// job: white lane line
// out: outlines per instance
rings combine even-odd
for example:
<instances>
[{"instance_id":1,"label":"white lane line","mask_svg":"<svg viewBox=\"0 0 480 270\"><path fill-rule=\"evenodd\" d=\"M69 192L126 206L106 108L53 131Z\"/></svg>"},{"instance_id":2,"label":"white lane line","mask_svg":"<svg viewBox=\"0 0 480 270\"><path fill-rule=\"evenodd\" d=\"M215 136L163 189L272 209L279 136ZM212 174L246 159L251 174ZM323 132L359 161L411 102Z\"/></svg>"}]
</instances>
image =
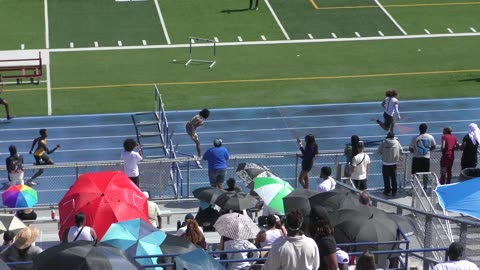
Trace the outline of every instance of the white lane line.
<instances>
[{"instance_id":1,"label":"white lane line","mask_svg":"<svg viewBox=\"0 0 480 270\"><path fill-rule=\"evenodd\" d=\"M393 17L383 6L378 0L374 0L375 2L379 7L392 22L404 35L408 35L407 33Z\"/></svg>"},{"instance_id":2,"label":"white lane line","mask_svg":"<svg viewBox=\"0 0 480 270\"><path fill-rule=\"evenodd\" d=\"M429 30L428 29L424 29L425 33L429 35L431 34Z\"/></svg>"},{"instance_id":3,"label":"white lane line","mask_svg":"<svg viewBox=\"0 0 480 270\"><path fill-rule=\"evenodd\" d=\"M120 41L117 41L118 46L121 46L119 47L123 46L122 41L118 40Z\"/></svg>"},{"instance_id":4,"label":"white lane line","mask_svg":"<svg viewBox=\"0 0 480 270\"><path fill-rule=\"evenodd\" d=\"M145 46L148 45L146 40L142 40L142 44Z\"/></svg>"},{"instance_id":5,"label":"white lane line","mask_svg":"<svg viewBox=\"0 0 480 270\"><path fill-rule=\"evenodd\" d=\"M158 0L154 0L154 1L157 11L160 21L162 27L166 40L167 44L170 45L171 43L171 42L166 26L164 19L162 15L160 7L158 3Z\"/></svg>"},{"instance_id":6,"label":"white lane line","mask_svg":"<svg viewBox=\"0 0 480 270\"><path fill-rule=\"evenodd\" d=\"M45 27L45 48L49 49L49 25L48 8L48 0L44 0L44 9Z\"/></svg>"},{"instance_id":7,"label":"white lane line","mask_svg":"<svg viewBox=\"0 0 480 270\"><path fill-rule=\"evenodd\" d=\"M309 33L308 36L310 39L314 39L313 35Z\"/></svg>"},{"instance_id":8,"label":"white lane line","mask_svg":"<svg viewBox=\"0 0 480 270\"><path fill-rule=\"evenodd\" d=\"M241 36L238 36L237 38L239 42L243 42L243 40Z\"/></svg>"},{"instance_id":9,"label":"white lane line","mask_svg":"<svg viewBox=\"0 0 480 270\"><path fill-rule=\"evenodd\" d=\"M361 37L361 35L357 32L355 32L355 34L357 37Z\"/></svg>"},{"instance_id":10,"label":"white lane line","mask_svg":"<svg viewBox=\"0 0 480 270\"><path fill-rule=\"evenodd\" d=\"M448 32L453 34L454 33L451 28L447 28L447 30Z\"/></svg>"},{"instance_id":11,"label":"white lane line","mask_svg":"<svg viewBox=\"0 0 480 270\"><path fill-rule=\"evenodd\" d=\"M281 30L287 40L290 40L290 38L288 34L281 23L279 19L275 13L273 9L268 1L269 0L264 0L272 15L277 23L277 24Z\"/></svg>"},{"instance_id":12,"label":"white lane line","mask_svg":"<svg viewBox=\"0 0 480 270\"><path fill-rule=\"evenodd\" d=\"M50 62L49 60L47 64L46 62L46 71L47 89L47 107L49 117L51 114L52 116L52 96L51 77L51 73ZM47 54L48 59L50 59L50 52L48 51L44 52Z\"/></svg>"},{"instance_id":13,"label":"white lane line","mask_svg":"<svg viewBox=\"0 0 480 270\"><path fill-rule=\"evenodd\" d=\"M266 39L265 35L261 35L261 38L264 42Z\"/></svg>"},{"instance_id":14,"label":"white lane line","mask_svg":"<svg viewBox=\"0 0 480 270\"><path fill-rule=\"evenodd\" d=\"M470 30L475 33L477 32L476 29L475 29L472 27L470 27Z\"/></svg>"},{"instance_id":15,"label":"white lane line","mask_svg":"<svg viewBox=\"0 0 480 270\"><path fill-rule=\"evenodd\" d=\"M99 45L98 41L94 41L94 45L95 47L99 47Z\"/></svg>"},{"instance_id":16,"label":"white lane line","mask_svg":"<svg viewBox=\"0 0 480 270\"><path fill-rule=\"evenodd\" d=\"M378 34L383 37L384 35L382 31L378 31Z\"/></svg>"},{"instance_id":17,"label":"white lane line","mask_svg":"<svg viewBox=\"0 0 480 270\"><path fill-rule=\"evenodd\" d=\"M250 41L244 42L222 42L216 45L218 46L247 46L283 44L293 44L316 43L345 42L371 41L390 40L399 40L420 39L443 38L447 37L451 38L456 37L476 37L480 36L480 33L466 32L468 33L440 34L432 34L428 35L424 34L412 35L396 35L380 37L382 36L375 36L356 38L358 37L342 38L305 39L287 40ZM51 52L65 52L88 51L109 51L122 50L143 49L180 48L187 48L191 45L187 44L157 45L150 45L146 46L140 45L125 46L121 47L116 46L93 48L94 47L74 48L57 48L44 50ZM198 47L206 47L211 46L211 44L199 44Z\"/></svg>"},{"instance_id":18,"label":"white lane line","mask_svg":"<svg viewBox=\"0 0 480 270\"><path fill-rule=\"evenodd\" d=\"M333 38L337 38L337 35L336 34L332 32L331 34Z\"/></svg>"}]
</instances>

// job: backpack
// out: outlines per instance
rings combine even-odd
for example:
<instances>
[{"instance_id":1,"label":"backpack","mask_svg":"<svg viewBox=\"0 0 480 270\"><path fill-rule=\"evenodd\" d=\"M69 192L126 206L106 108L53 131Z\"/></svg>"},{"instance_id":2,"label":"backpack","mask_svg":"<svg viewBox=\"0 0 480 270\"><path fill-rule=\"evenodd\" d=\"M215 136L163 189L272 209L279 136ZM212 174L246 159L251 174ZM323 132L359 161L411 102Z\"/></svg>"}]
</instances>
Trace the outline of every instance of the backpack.
<instances>
[{"instance_id":1,"label":"backpack","mask_svg":"<svg viewBox=\"0 0 480 270\"><path fill-rule=\"evenodd\" d=\"M18 155L13 155L15 156L10 156L10 160L9 169L10 167L9 173L18 173L23 172L23 159L22 157Z\"/></svg>"}]
</instances>

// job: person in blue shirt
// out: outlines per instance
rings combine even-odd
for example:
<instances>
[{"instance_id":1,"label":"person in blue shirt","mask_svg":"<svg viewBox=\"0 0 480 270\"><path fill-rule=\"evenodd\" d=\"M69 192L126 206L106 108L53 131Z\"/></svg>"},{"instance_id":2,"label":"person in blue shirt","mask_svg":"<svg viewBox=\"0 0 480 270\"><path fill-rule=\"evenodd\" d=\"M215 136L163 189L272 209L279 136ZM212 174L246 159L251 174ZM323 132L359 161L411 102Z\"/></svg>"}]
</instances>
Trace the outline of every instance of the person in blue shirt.
<instances>
[{"instance_id":1,"label":"person in blue shirt","mask_svg":"<svg viewBox=\"0 0 480 270\"><path fill-rule=\"evenodd\" d=\"M225 180L225 176L227 167L227 161L229 158L229 153L227 149L222 146L222 140L217 138L213 142L214 147L211 148L206 151L203 156L203 160L208 160L208 172L210 183L212 187L217 187L223 190L223 184Z\"/></svg>"}]
</instances>

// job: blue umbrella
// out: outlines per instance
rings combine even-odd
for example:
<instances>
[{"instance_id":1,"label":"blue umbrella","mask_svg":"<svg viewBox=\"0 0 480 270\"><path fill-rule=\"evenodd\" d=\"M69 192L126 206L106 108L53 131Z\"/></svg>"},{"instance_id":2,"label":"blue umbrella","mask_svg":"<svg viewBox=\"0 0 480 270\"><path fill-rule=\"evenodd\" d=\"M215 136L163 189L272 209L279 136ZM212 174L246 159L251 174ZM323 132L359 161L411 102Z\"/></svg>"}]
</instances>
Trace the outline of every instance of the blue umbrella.
<instances>
[{"instance_id":1,"label":"blue umbrella","mask_svg":"<svg viewBox=\"0 0 480 270\"><path fill-rule=\"evenodd\" d=\"M480 178L475 178L467 181L451 184L438 186L435 190L438 196L439 202L443 209L450 211L464 214L475 218L480 220Z\"/></svg>"},{"instance_id":2,"label":"blue umbrella","mask_svg":"<svg viewBox=\"0 0 480 270\"><path fill-rule=\"evenodd\" d=\"M113 223L102 238L101 243L126 251L127 255L133 256L156 255L163 254L160 248L160 245L167 236L164 232L159 230L152 225L140 219L132 219L130 220L114 223ZM156 264L157 257L153 257L151 258L142 258L137 260L140 264L145 265Z\"/></svg>"},{"instance_id":3,"label":"blue umbrella","mask_svg":"<svg viewBox=\"0 0 480 270\"><path fill-rule=\"evenodd\" d=\"M175 258L176 265L176 269L199 270L225 270L227 269L223 266L201 248L198 248L194 250L184 254L180 255Z\"/></svg>"}]
</instances>

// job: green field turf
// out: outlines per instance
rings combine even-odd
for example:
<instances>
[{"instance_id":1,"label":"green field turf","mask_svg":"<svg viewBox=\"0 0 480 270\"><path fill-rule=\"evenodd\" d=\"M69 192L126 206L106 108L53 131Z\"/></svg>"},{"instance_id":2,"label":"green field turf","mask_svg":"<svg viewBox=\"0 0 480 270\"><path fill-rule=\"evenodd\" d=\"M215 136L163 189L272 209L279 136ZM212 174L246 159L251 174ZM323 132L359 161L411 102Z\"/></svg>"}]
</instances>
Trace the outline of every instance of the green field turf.
<instances>
[{"instance_id":1,"label":"green field turf","mask_svg":"<svg viewBox=\"0 0 480 270\"><path fill-rule=\"evenodd\" d=\"M182 1L172 0L162 0L160 3L162 8L169 33L173 43L188 43L188 36L200 37L212 39L216 37L222 42L238 41L238 35L245 41L253 41L262 40L260 36L264 35L269 40L285 39L269 12L263 5L258 11L248 10L248 0L239 1L237 0L186 0Z\"/></svg>"},{"instance_id":2,"label":"green field turf","mask_svg":"<svg viewBox=\"0 0 480 270\"><path fill-rule=\"evenodd\" d=\"M146 40L148 44L165 44L165 39L161 26L153 1L119 2L112 0L85 0L79 1L49 0L49 9L50 39L51 47L61 48L70 47L70 42L73 42L75 47L93 47L96 40L100 46L117 46L117 42L122 41L123 46L134 45L142 45L142 40Z\"/></svg>"},{"instance_id":3,"label":"green field turf","mask_svg":"<svg viewBox=\"0 0 480 270\"><path fill-rule=\"evenodd\" d=\"M26 1L8 0L0 0L0 18L1 16L0 31L1 35L0 42L0 50L4 50L21 49L21 44L24 44L25 49L45 48L45 28L43 0L30 0Z\"/></svg>"},{"instance_id":4,"label":"green field turf","mask_svg":"<svg viewBox=\"0 0 480 270\"><path fill-rule=\"evenodd\" d=\"M401 38L380 40L361 40L354 38L347 42L321 40L314 43L301 43L294 39L308 39L308 33L317 38L332 38L331 31L339 37L353 37L355 31L364 36L380 37L377 31L382 31L385 36L403 36L373 1L334 0L314 1L318 9L308 0L297 2L282 0L271 0L270 4L293 41L290 45L268 43L273 40L285 41L285 37L263 0L258 11L245 11L249 1L224 0L184 1L163 0L159 2L172 45L166 45L166 39L160 23L154 1L117 3L113 0L49 0L50 57L52 108L54 115L142 111L153 110L153 84L158 84L163 94L167 110L307 104L355 102L380 100L386 88L397 88L402 99L444 98L477 96L480 79L480 36L470 31L470 26L480 31L477 2L439 0L424 2L409 0L381 0L382 4L409 34L424 34L423 29L428 27L432 34L447 33L446 28L476 36L464 37L448 34L444 37ZM0 43L0 49L16 49L27 37L36 48L44 47L43 1L37 0L28 1L36 9L25 11L28 5L19 0L23 13L17 10L13 0L0 0L0 17L7 18L0 27L17 31L24 30L27 34L14 35L12 30ZM39 85L7 85L2 97L10 102L14 114L21 116L48 114L47 84L43 82ZM206 64L194 63L185 68L189 50L185 45L190 35L208 38L217 37L220 41L217 51L217 64L210 70ZM207 60L213 58L213 47L194 47L193 58ZM94 40L101 46L115 46L120 39L125 47L120 50L92 50ZM266 38L266 44L238 42L229 46L222 46L223 42L237 42L240 35L244 41L261 41L261 34ZM143 38L149 45L162 43L163 47L126 48L130 45L140 45ZM54 48L68 48L70 42L75 42L75 48L91 47L87 50L80 49L59 51ZM15 16L25 20L14 20Z\"/></svg>"}]
</instances>

